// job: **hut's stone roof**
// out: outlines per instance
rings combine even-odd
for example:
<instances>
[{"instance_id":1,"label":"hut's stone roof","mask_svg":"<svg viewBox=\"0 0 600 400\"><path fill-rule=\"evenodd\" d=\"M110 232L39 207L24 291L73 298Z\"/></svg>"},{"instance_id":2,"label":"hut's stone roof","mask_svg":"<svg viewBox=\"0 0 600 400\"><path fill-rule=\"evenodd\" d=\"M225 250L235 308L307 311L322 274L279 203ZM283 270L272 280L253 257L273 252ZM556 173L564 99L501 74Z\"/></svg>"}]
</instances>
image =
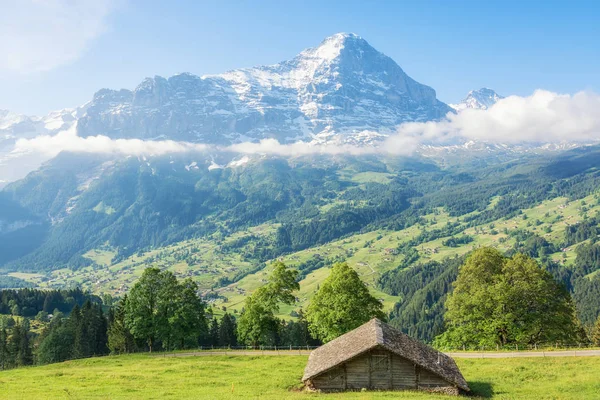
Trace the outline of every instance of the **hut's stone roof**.
<instances>
[{"instance_id":1,"label":"hut's stone roof","mask_svg":"<svg viewBox=\"0 0 600 400\"><path fill-rule=\"evenodd\" d=\"M470 390L466 381L452 358L424 344L393 328L377 319L376 318L320 347L311 352L302 380L305 381L323 373L361 354L377 347L385 349L407 359L424 368L440 376L465 391Z\"/></svg>"}]
</instances>

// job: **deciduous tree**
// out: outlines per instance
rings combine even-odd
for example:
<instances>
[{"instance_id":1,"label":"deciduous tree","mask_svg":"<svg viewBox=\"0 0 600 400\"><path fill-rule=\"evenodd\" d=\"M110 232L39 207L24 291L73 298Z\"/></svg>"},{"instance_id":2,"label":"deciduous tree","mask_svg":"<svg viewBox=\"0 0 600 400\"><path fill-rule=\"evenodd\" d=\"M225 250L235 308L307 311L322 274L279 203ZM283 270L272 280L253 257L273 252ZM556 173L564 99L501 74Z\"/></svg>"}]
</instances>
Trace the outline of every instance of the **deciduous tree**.
<instances>
[{"instance_id":1,"label":"deciduous tree","mask_svg":"<svg viewBox=\"0 0 600 400\"><path fill-rule=\"evenodd\" d=\"M345 263L338 263L333 266L330 276L323 283L318 291L313 297L306 311L306 318L309 324L309 330L314 337L326 342L330 341L343 334L358 327L373 318L385 319L385 315L382 310L382 303L370 294L368 289L356 272Z\"/></svg>"},{"instance_id":2,"label":"deciduous tree","mask_svg":"<svg viewBox=\"0 0 600 400\"><path fill-rule=\"evenodd\" d=\"M473 252L461 268L452 293L447 297L445 319L447 331L435 339L438 345L444 347L472 347L514 344L532 344L559 341L576 342L581 339L581 329L575 317L575 309L569 293L555 281L550 273L540 267L536 261L528 256L519 253L510 258L504 257L497 249L483 248Z\"/></svg>"},{"instance_id":3,"label":"deciduous tree","mask_svg":"<svg viewBox=\"0 0 600 400\"><path fill-rule=\"evenodd\" d=\"M240 316L238 324L238 333L239 339L245 343L253 346L264 345L271 345L277 343L277 338L279 322L275 315L279 310L280 304L292 304L296 301L293 292L299 290L299 285L297 281L298 271L292 269L288 269L282 262L275 262L273 265L274 269L266 285L256 290L251 296L247 297L242 315Z\"/></svg>"},{"instance_id":4,"label":"deciduous tree","mask_svg":"<svg viewBox=\"0 0 600 400\"><path fill-rule=\"evenodd\" d=\"M126 310L125 324L135 338L146 341L146 342L151 353L156 342L161 339L168 324L168 319L169 315L165 312L168 307L165 303L171 301L174 297L165 297L173 294L168 288L174 278L169 271L162 272L157 268L147 268L142 275L139 280L135 283L130 292L125 306Z\"/></svg>"}]
</instances>

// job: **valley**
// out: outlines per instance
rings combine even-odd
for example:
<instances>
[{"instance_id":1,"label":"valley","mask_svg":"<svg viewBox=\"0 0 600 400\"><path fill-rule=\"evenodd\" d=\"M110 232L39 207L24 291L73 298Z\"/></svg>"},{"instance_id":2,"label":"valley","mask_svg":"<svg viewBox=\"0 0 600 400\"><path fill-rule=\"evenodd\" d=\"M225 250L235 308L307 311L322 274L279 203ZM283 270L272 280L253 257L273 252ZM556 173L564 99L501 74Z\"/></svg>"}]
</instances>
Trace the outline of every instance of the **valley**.
<instances>
[{"instance_id":1,"label":"valley","mask_svg":"<svg viewBox=\"0 0 600 400\"><path fill-rule=\"evenodd\" d=\"M583 241L563 248L566 227L576 224L600 212L598 192L577 200L560 197L545 200L533 207L520 210L518 214L510 218L502 218L475 225L466 221L477 218L483 212L493 209L501 197L494 197L485 209L458 216L451 216L441 207L420 217L419 222L407 228L398 230L378 229L363 233L350 234L340 239L277 257L281 261L301 271L300 289L296 306L282 306L280 317L291 318L297 308L305 308L312 295L327 276L330 266L336 261L347 261L368 285L373 294L383 302L387 311L391 311L396 303L402 303L402 297L388 294L382 290L379 280L386 272L411 266L404 263L407 256L398 249L424 232L440 230L453 225L452 234L441 234L433 240L423 240L414 246L419 262L438 261L463 255L476 248L484 246L496 247L504 252L513 249L519 240L514 233L521 231L539 236L553 246L553 252L544 254L544 259L552 260L566 269L573 267L577 248ZM261 261L254 251L265 243L272 243L280 224L269 222L247 229L238 231L226 236L219 232L204 238L186 240L147 251L141 251L122 260L113 262L117 252L108 245L88 251L82 256L94 262L92 266L75 269L63 268L47 273L35 274L9 273L42 288L60 288L78 286L98 294L109 294L114 297L124 295L146 267L154 266L171 271L179 278L191 277L197 282L203 294L210 302L218 314L222 309L237 313L241 312L245 298L264 283L272 260ZM347 170L343 176L362 185L371 182L388 184L390 174L360 172L349 176ZM469 243L451 244L448 239L470 237ZM320 207L326 211L336 203Z\"/></svg>"}]
</instances>

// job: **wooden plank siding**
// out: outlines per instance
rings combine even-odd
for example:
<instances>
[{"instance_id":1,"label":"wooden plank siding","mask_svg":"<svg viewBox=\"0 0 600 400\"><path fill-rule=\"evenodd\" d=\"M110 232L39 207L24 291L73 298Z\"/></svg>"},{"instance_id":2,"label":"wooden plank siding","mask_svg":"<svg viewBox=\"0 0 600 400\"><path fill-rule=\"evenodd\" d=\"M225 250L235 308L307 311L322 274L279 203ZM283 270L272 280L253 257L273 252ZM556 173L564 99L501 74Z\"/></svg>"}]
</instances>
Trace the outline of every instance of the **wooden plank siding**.
<instances>
[{"instance_id":1,"label":"wooden plank siding","mask_svg":"<svg viewBox=\"0 0 600 400\"><path fill-rule=\"evenodd\" d=\"M418 383L418 388L431 388L440 387L453 386L442 378L435 374L423 368L419 368Z\"/></svg>"},{"instance_id":2,"label":"wooden plank siding","mask_svg":"<svg viewBox=\"0 0 600 400\"><path fill-rule=\"evenodd\" d=\"M371 366L371 384L369 388L381 390L391 390L390 382L391 372L389 366L390 362L389 357L389 352L382 350L374 350L370 352Z\"/></svg>"},{"instance_id":3,"label":"wooden plank siding","mask_svg":"<svg viewBox=\"0 0 600 400\"><path fill-rule=\"evenodd\" d=\"M368 355L363 355L351 360L345 364L346 368L347 377L346 377L348 389L360 389L369 387L369 368L370 364Z\"/></svg>"},{"instance_id":4,"label":"wooden plank siding","mask_svg":"<svg viewBox=\"0 0 600 400\"><path fill-rule=\"evenodd\" d=\"M394 389L417 389L417 380L415 364L395 354L392 354L392 380Z\"/></svg>"},{"instance_id":5,"label":"wooden plank siding","mask_svg":"<svg viewBox=\"0 0 600 400\"><path fill-rule=\"evenodd\" d=\"M326 391L338 391L346 389L346 381L344 368L340 367L337 367L324 373L318 376L313 379L313 385L317 388Z\"/></svg>"},{"instance_id":6,"label":"wooden plank siding","mask_svg":"<svg viewBox=\"0 0 600 400\"><path fill-rule=\"evenodd\" d=\"M375 390L393 390L422 389L429 390L437 388L450 387L454 386L441 377L429 371L398 355L383 349L375 349L356 357L312 379L311 382L315 389L327 391L359 390L364 388Z\"/></svg>"}]
</instances>

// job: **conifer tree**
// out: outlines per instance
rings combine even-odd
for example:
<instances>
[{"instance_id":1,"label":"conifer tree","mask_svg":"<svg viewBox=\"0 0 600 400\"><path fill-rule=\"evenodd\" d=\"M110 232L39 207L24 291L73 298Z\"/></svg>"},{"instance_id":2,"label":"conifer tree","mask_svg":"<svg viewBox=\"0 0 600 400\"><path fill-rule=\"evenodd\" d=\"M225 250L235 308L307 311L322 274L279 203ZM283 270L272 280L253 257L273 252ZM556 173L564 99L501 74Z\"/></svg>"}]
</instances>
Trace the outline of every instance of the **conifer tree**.
<instances>
[{"instance_id":1,"label":"conifer tree","mask_svg":"<svg viewBox=\"0 0 600 400\"><path fill-rule=\"evenodd\" d=\"M118 354L128 353L134 351L135 347L135 343L133 337L129 331L125 324L125 305L127 301L127 296L126 294L117 305L112 318L110 318L111 322L108 332L108 346L111 352L111 353Z\"/></svg>"},{"instance_id":2,"label":"conifer tree","mask_svg":"<svg viewBox=\"0 0 600 400\"><path fill-rule=\"evenodd\" d=\"M219 345L222 346L233 347L237 346L236 325L235 319L229 314L225 313L221 321L219 328Z\"/></svg>"},{"instance_id":3,"label":"conifer tree","mask_svg":"<svg viewBox=\"0 0 600 400\"><path fill-rule=\"evenodd\" d=\"M212 318L209 330L209 341L211 346L219 347L219 324L216 318Z\"/></svg>"},{"instance_id":4,"label":"conifer tree","mask_svg":"<svg viewBox=\"0 0 600 400\"><path fill-rule=\"evenodd\" d=\"M74 335L74 342L72 350L71 358L76 359L90 356L88 346L89 337L84 319L88 317L88 311L75 305L69 316L69 326Z\"/></svg>"},{"instance_id":5,"label":"conifer tree","mask_svg":"<svg viewBox=\"0 0 600 400\"><path fill-rule=\"evenodd\" d=\"M10 355L8 344L8 332L3 326L0 330L0 370L8 369L11 362L9 361Z\"/></svg>"},{"instance_id":6,"label":"conifer tree","mask_svg":"<svg viewBox=\"0 0 600 400\"><path fill-rule=\"evenodd\" d=\"M11 335L8 342L8 347L11 354L10 360L13 366L18 367L30 365L33 363L33 358L31 346L29 338L29 324L26 318L22 322L17 324L13 327Z\"/></svg>"}]
</instances>

